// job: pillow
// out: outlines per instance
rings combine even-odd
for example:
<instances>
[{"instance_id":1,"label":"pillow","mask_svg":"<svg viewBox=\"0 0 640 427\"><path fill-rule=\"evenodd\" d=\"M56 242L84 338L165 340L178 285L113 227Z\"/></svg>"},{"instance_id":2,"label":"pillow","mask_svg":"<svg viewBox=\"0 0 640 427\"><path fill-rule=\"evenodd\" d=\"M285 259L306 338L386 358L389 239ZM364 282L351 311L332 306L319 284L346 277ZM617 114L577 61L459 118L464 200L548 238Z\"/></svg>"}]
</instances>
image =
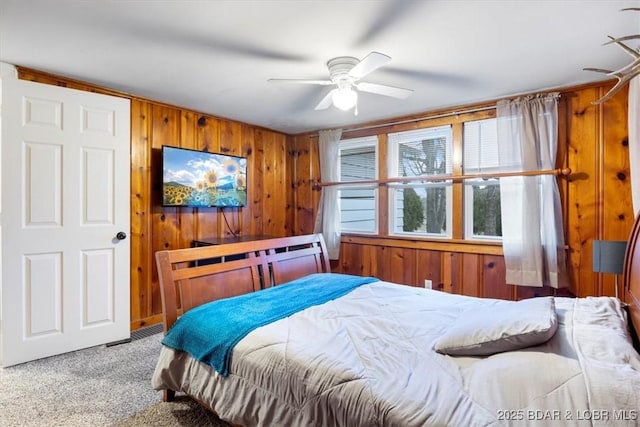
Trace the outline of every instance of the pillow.
<instances>
[{"instance_id":1,"label":"pillow","mask_svg":"<svg viewBox=\"0 0 640 427\"><path fill-rule=\"evenodd\" d=\"M435 341L434 349L439 353L457 356L485 356L501 352L515 350L544 343L554 335L558 326L555 304L553 297L538 297L512 302L501 302L480 308L474 308L464 311L445 333Z\"/></svg>"}]
</instances>

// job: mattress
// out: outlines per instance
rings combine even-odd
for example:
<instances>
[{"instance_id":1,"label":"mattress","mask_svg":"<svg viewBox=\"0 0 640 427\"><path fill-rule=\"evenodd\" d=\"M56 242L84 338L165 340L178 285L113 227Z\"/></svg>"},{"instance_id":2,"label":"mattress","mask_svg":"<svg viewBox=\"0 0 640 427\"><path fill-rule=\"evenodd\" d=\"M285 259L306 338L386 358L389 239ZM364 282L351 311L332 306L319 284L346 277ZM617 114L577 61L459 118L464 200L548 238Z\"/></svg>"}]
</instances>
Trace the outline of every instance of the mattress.
<instances>
[{"instance_id":1,"label":"mattress","mask_svg":"<svg viewBox=\"0 0 640 427\"><path fill-rule=\"evenodd\" d=\"M309 308L283 319L256 329L239 342L233 350L229 376L223 377L209 366L194 359L186 353L163 347L152 379L152 385L156 390L168 389L187 393L215 410L222 419L244 426L391 426L606 425L634 426L640 424L640 357L632 347L624 311L616 298L554 298L558 324L554 336L543 344L481 357L456 357L434 352L434 342L470 308L498 306L503 301L470 297L377 281L358 288L341 298Z\"/></svg>"}]
</instances>

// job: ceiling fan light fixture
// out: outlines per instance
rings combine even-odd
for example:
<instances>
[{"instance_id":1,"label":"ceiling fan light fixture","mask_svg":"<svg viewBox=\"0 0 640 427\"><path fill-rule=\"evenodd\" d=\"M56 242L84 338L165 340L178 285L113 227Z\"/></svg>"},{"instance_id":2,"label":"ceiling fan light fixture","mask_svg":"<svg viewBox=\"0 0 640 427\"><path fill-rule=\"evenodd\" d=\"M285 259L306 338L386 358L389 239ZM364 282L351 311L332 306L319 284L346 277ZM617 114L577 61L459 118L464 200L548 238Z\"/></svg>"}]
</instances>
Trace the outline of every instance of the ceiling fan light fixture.
<instances>
[{"instance_id":1,"label":"ceiling fan light fixture","mask_svg":"<svg viewBox=\"0 0 640 427\"><path fill-rule=\"evenodd\" d=\"M332 98L333 105L338 108L345 111L350 109L354 107L357 103L357 92L350 87L340 88L335 91Z\"/></svg>"},{"instance_id":2,"label":"ceiling fan light fixture","mask_svg":"<svg viewBox=\"0 0 640 427\"><path fill-rule=\"evenodd\" d=\"M405 89L386 85L359 81L392 59L388 56L377 52L371 52L362 60L352 57L346 56L330 59L327 63L329 74L329 80L291 79L269 79L269 81L330 86L335 87L329 90L313 109L318 110L325 110L332 105L344 111L353 109L356 116L358 112L358 92L365 92L400 99L406 99L413 91L409 89Z\"/></svg>"}]
</instances>

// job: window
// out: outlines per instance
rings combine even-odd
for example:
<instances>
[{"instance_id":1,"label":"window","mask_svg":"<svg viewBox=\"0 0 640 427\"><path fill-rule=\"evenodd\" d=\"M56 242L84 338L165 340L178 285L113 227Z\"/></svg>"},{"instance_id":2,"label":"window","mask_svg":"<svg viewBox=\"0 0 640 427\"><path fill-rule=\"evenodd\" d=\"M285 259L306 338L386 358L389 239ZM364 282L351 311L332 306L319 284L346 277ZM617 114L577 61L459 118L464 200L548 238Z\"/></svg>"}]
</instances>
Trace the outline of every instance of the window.
<instances>
[{"instance_id":1,"label":"window","mask_svg":"<svg viewBox=\"0 0 640 427\"><path fill-rule=\"evenodd\" d=\"M340 186L339 195L341 218L341 230L344 232L377 233L377 184L352 184ZM342 140L339 145L339 171L340 181L349 182L371 180L377 179L378 150L377 149L378 143L377 136L358 138Z\"/></svg>"},{"instance_id":2,"label":"window","mask_svg":"<svg viewBox=\"0 0 640 427\"><path fill-rule=\"evenodd\" d=\"M439 181L424 183L413 181L414 182L389 184L390 216L389 226L391 234L406 234L436 237L451 237L452 212L451 181ZM452 135L451 126L443 126L412 131L389 134L388 172L390 178L436 175L450 175L452 171L451 153L452 149Z\"/></svg>"},{"instance_id":3,"label":"window","mask_svg":"<svg viewBox=\"0 0 640 427\"><path fill-rule=\"evenodd\" d=\"M457 116L448 122L439 119L437 126L390 133L386 135L385 153L379 153L378 135L342 140L339 145L339 174L340 178L339 195L341 218L341 231L348 233L375 234L414 238L481 240L496 242L502 240L502 225L500 195L500 180L496 178L455 180L458 175L492 174L502 170L498 163L497 121L489 113L480 115ZM385 166L383 176L379 170L381 164ZM433 176L438 177L431 181L426 181Z\"/></svg>"},{"instance_id":4,"label":"window","mask_svg":"<svg viewBox=\"0 0 640 427\"><path fill-rule=\"evenodd\" d=\"M464 212L465 235L467 239L489 239L493 240L500 239L501 233L501 215L499 179L493 178L491 179L480 179L466 180L464 186ZM464 123L463 174L490 173L499 171L497 139L497 122L495 118Z\"/></svg>"}]
</instances>

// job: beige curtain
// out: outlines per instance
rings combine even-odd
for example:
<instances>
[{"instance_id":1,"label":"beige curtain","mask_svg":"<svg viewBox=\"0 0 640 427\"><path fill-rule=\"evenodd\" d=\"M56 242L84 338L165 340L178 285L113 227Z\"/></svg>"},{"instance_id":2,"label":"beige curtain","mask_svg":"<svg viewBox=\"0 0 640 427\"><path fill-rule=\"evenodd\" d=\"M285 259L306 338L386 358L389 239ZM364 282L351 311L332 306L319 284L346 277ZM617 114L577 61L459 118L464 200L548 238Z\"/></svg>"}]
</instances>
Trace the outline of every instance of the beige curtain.
<instances>
[{"instance_id":1,"label":"beige curtain","mask_svg":"<svg viewBox=\"0 0 640 427\"><path fill-rule=\"evenodd\" d=\"M550 286L556 288L567 286L566 263L564 248L564 236L560 198L556 178L552 175L501 177L500 182L502 218L503 249L506 266L506 281L510 284L529 286ZM557 150L557 93L552 94L529 96L511 100L500 101L497 106L498 134L498 154L500 170L506 172L554 169Z\"/></svg>"},{"instance_id":2,"label":"beige curtain","mask_svg":"<svg viewBox=\"0 0 640 427\"><path fill-rule=\"evenodd\" d=\"M335 260L339 259L341 234L340 229L340 221L339 190L337 186L323 186L321 194L316 219L314 233L322 233L324 239L328 250L329 258ZM342 129L322 131L319 132L319 153L321 180L325 182L335 182L340 181L339 172L339 144L342 133Z\"/></svg>"}]
</instances>

